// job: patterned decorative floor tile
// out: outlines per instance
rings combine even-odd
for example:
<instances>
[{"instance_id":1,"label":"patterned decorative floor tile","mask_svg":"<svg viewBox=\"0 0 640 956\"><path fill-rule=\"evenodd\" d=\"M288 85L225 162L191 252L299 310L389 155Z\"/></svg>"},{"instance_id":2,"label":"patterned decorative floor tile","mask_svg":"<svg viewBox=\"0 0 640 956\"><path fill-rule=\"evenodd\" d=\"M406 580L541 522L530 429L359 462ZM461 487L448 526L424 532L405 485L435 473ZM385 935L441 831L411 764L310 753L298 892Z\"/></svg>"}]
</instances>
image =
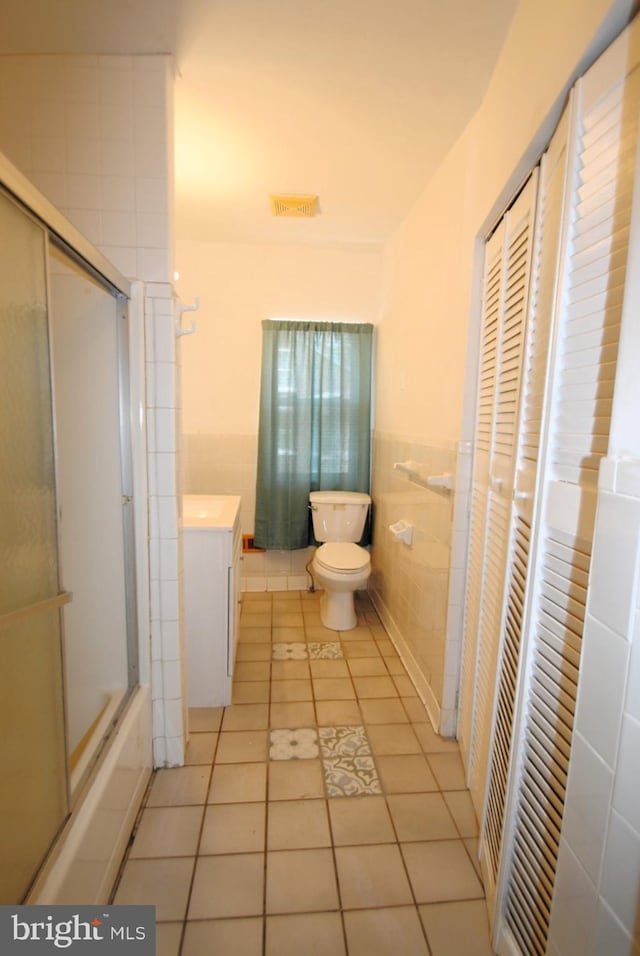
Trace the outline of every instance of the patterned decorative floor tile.
<instances>
[{"instance_id":1,"label":"patterned decorative floor tile","mask_svg":"<svg viewBox=\"0 0 640 956\"><path fill-rule=\"evenodd\" d=\"M324 727L319 728L319 735L326 789L329 797L351 796L369 794L381 794L382 790L366 733L365 728L359 725Z\"/></svg>"},{"instance_id":2,"label":"patterned decorative floor tile","mask_svg":"<svg viewBox=\"0 0 640 956\"><path fill-rule=\"evenodd\" d=\"M356 796L383 793L372 756L363 755L355 757L339 756L322 759L327 795L331 797Z\"/></svg>"},{"instance_id":3,"label":"patterned decorative floor tile","mask_svg":"<svg viewBox=\"0 0 640 956\"><path fill-rule=\"evenodd\" d=\"M310 659L342 659L344 656L340 642L308 642L308 655Z\"/></svg>"},{"instance_id":4,"label":"patterned decorative floor tile","mask_svg":"<svg viewBox=\"0 0 640 956\"><path fill-rule=\"evenodd\" d=\"M363 755L371 756L371 749L364 726L328 726L319 728L320 744L323 757L340 757L345 756L351 758Z\"/></svg>"},{"instance_id":5,"label":"patterned decorative floor tile","mask_svg":"<svg viewBox=\"0 0 640 956\"><path fill-rule=\"evenodd\" d=\"M307 651L307 644L300 642L294 643L274 643L272 646L272 660L306 660L308 656Z\"/></svg>"},{"instance_id":6,"label":"patterned decorative floor tile","mask_svg":"<svg viewBox=\"0 0 640 956\"><path fill-rule=\"evenodd\" d=\"M300 728L298 729L275 729L270 731L270 742L269 759L274 760L311 759L319 757L318 732L312 728Z\"/></svg>"}]
</instances>

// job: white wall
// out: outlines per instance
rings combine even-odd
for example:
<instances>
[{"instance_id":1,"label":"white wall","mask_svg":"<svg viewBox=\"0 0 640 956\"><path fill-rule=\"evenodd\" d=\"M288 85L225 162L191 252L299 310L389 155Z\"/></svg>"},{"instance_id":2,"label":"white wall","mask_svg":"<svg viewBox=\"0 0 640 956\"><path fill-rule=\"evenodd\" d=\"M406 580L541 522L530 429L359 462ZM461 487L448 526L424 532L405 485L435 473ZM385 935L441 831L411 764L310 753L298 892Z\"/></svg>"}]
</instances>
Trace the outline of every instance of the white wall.
<instances>
[{"instance_id":1,"label":"white wall","mask_svg":"<svg viewBox=\"0 0 640 956\"><path fill-rule=\"evenodd\" d=\"M242 531L248 534L254 531L256 463L263 319L276 317L377 323L382 254L378 248L298 245L212 243L177 241L176 260L180 278L176 286L185 305L199 297L202 305L196 315L186 314L185 322L195 318L196 334L182 339L182 390L183 490L188 493L217 493L240 494ZM290 586L304 587L304 559L278 553L268 556L245 555L244 574L264 582L264 588L278 586L278 576L290 578Z\"/></svg>"},{"instance_id":2,"label":"white wall","mask_svg":"<svg viewBox=\"0 0 640 956\"><path fill-rule=\"evenodd\" d=\"M178 241L176 245L176 267L180 276L176 286L180 298L187 304L199 295L202 305L196 316L197 334L183 341L183 428L185 433L214 434L257 434L262 336L261 321L268 318L294 318L333 321L377 322L382 252L378 248L299 245L277 245L214 243Z\"/></svg>"}]
</instances>

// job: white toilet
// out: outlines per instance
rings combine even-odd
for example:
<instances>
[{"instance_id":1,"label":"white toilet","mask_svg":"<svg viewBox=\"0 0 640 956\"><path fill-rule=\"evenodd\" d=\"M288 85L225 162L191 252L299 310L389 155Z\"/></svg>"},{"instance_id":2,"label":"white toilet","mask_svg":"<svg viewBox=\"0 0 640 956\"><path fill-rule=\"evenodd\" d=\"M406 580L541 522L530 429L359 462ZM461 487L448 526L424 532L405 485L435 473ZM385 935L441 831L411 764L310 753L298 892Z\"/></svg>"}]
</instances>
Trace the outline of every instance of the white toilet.
<instances>
[{"instance_id":1,"label":"white toilet","mask_svg":"<svg viewBox=\"0 0 640 956\"><path fill-rule=\"evenodd\" d=\"M365 584L371 573L370 555L368 551L357 544L363 533L371 500L369 494L341 491L319 491L310 493L310 502L314 534L317 541L324 542L316 550L312 564L312 573L316 587L323 589L320 608L321 619L324 626L336 630L348 630L354 628L357 622L354 606L354 592Z\"/></svg>"}]
</instances>

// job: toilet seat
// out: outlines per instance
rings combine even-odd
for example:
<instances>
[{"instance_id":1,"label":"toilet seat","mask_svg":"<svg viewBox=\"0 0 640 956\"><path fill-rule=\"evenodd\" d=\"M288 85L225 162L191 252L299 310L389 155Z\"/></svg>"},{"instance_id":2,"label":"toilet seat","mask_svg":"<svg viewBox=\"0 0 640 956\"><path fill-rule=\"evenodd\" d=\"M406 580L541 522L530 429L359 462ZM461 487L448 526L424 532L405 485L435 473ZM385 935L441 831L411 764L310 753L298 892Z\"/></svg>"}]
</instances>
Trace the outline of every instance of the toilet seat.
<instances>
[{"instance_id":1,"label":"toilet seat","mask_svg":"<svg viewBox=\"0 0 640 956\"><path fill-rule=\"evenodd\" d=\"M370 553L357 544L349 542L327 542L319 547L315 554L315 559L320 566L330 571L345 573L357 573L363 571L370 563Z\"/></svg>"}]
</instances>

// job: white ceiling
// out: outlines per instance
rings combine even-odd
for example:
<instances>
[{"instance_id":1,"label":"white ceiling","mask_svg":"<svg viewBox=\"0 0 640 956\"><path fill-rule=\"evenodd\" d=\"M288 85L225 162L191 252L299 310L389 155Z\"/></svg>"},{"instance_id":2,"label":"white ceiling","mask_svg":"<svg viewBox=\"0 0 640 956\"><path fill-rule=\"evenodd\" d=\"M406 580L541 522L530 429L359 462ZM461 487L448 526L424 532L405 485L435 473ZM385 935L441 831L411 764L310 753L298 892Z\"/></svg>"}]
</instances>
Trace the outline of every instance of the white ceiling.
<instances>
[{"instance_id":1,"label":"white ceiling","mask_svg":"<svg viewBox=\"0 0 640 956\"><path fill-rule=\"evenodd\" d=\"M518 0L511 0L307 0L29 0L27 17L24 0L0 0L0 53L174 53L176 63L175 110L176 150L176 225L178 237L237 241L382 242L402 219L449 148L479 106ZM269 197L272 192L319 194L320 215L312 220L276 219L270 215Z\"/></svg>"}]
</instances>

